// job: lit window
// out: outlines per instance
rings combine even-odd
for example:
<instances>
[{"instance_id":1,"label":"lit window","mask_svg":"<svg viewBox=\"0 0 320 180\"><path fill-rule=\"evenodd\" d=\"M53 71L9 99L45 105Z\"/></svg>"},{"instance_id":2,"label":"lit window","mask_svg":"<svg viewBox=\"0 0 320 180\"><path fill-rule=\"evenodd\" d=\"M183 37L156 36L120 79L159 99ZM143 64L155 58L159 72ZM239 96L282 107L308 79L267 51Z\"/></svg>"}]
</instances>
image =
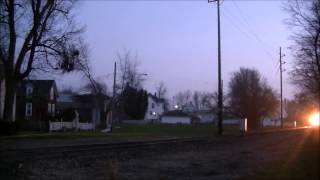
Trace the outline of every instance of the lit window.
<instances>
[{"instance_id":1,"label":"lit window","mask_svg":"<svg viewBox=\"0 0 320 180\"><path fill-rule=\"evenodd\" d=\"M32 103L26 103L26 108L25 115L28 116L32 116Z\"/></svg>"}]
</instances>

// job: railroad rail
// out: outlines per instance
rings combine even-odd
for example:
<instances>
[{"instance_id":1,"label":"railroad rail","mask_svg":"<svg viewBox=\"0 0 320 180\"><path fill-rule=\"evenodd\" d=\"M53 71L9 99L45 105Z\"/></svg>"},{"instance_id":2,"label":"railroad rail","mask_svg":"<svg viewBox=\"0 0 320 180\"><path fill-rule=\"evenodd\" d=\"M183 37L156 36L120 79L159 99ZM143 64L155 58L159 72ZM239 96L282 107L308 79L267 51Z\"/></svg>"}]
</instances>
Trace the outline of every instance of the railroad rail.
<instances>
[{"instance_id":1,"label":"railroad rail","mask_svg":"<svg viewBox=\"0 0 320 180\"><path fill-rule=\"evenodd\" d=\"M121 142L95 143L89 144L70 145L66 146L53 146L41 147L25 149L12 149L4 150L0 151L0 162L11 161L22 161L29 158L37 159L46 158L52 158L67 155L81 153L93 153L99 151L110 151L123 150L141 147L146 147L162 145L171 145L187 143L198 143L213 144L226 143L230 142L239 136L232 135L229 135L216 138L213 136L197 137L171 138L152 140L131 141ZM263 131L249 132L243 136L263 135L273 133L293 132L300 130L302 131L310 128L291 128L289 129L279 129ZM233 136L235 138L229 138Z\"/></svg>"}]
</instances>

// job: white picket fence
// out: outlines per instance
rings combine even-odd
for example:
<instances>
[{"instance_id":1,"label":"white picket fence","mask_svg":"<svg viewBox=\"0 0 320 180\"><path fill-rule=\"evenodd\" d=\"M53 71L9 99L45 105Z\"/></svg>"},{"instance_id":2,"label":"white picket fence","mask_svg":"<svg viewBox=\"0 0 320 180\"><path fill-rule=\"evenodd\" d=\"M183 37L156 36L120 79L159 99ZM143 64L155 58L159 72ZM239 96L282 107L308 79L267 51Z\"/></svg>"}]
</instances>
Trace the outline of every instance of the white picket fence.
<instances>
[{"instance_id":1,"label":"white picket fence","mask_svg":"<svg viewBox=\"0 0 320 180\"><path fill-rule=\"evenodd\" d=\"M65 129L70 129L87 130L93 130L94 128L93 123L83 123L77 122L79 123L71 122L65 122L61 121L59 122L49 122L49 131L57 131Z\"/></svg>"}]
</instances>

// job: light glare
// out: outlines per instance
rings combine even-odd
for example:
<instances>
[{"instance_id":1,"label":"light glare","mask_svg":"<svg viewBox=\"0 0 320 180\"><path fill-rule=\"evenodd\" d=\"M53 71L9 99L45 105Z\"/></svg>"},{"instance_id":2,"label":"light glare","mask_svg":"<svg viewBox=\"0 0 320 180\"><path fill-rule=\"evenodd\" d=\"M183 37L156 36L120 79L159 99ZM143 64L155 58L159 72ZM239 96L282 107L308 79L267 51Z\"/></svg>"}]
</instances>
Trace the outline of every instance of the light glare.
<instances>
[{"instance_id":1,"label":"light glare","mask_svg":"<svg viewBox=\"0 0 320 180\"><path fill-rule=\"evenodd\" d=\"M319 120L320 115L318 111L317 113L312 114L309 118L309 122L311 126L319 126L320 122L320 118Z\"/></svg>"}]
</instances>

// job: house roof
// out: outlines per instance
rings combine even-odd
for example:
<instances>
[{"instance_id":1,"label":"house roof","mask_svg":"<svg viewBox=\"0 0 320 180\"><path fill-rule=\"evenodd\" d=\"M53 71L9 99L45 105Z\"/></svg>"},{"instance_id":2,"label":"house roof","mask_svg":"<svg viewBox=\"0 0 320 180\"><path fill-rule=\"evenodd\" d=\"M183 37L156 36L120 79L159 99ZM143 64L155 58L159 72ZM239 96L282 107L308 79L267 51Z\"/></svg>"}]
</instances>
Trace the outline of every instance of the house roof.
<instances>
[{"instance_id":1,"label":"house roof","mask_svg":"<svg viewBox=\"0 0 320 180\"><path fill-rule=\"evenodd\" d=\"M93 94L85 94L77 95L79 94L74 95L70 94L62 94L57 100L59 108L63 109L66 108L92 108L96 105L95 98L96 96ZM111 99L109 98L111 97L104 95L100 95L99 98L99 100L103 100L102 101Z\"/></svg>"},{"instance_id":2,"label":"house roof","mask_svg":"<svg viewBox=\"0 0 320 180\"><path fill-rule=\"evenodd\" d=\"M49 96L50 94L50 90L53 86L56 92L57 91L56 88L55 80L23 80L19 86L17 91L18 95L23 96L27 93L26 92L25 90L27 85L29 85L33 86L33 94L36 96Z\"/></svg>"},{"instance_id":3,"label":"house roof","mask_svg":"<svg viewBox=\"0 0 320 180\"><path fill-rule=\"evenodd\" d=\"M157 103L163 103L166 101L162 98L158 98L157 96L150 93L149 94L148 93L149 97L153 99L153 101L155 101Z\"/></svg>"},{"instance_id":4,"label":"house roof","mask_svg":"<svg viewBox=\"0 0 320 180\"><path fill-rule=\"evenodd\" d=\"M168 116L183 117L191 117L189 114L184 112L180 110L172 110L174 111L170 111L164 112L162 116Z\"/></svg>"}]
</instances>

